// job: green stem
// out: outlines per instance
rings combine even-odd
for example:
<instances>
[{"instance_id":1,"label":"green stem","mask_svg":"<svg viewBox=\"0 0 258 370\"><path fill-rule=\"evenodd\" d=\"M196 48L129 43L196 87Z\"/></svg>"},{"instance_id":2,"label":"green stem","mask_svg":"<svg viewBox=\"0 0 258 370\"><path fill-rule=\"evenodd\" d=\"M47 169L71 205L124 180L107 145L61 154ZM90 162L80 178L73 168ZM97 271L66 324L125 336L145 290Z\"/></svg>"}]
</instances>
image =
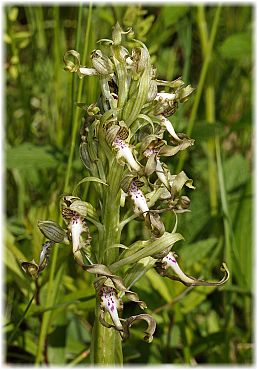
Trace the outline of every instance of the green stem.
<instances>
[{"instance_id":1,"label":"green stem","mask_svg":"<svg viewBox=\"0 0 258 370\"><path fill-rule=\"evenodd\" d=\"M34 299L35 295L36 294L34 294L28 303L24 312L18 323L16 325L10 336L7 341L8 344L11 343L18 329L25 318L26 315L29 310L30 307Z\"/></svg>"},{"instance_id":2,"label":"green stem","mask_svg":"<svg viewBox=\"0 0 258 370\"><path fill-rule=\"evenodd\" d=\"M221 6L219 5L216 10L211 32L211 36L209 42L206 53L206 57L202 66L201 72L197 88L193 106L191 113L187 130L187 136L191 136L192 131L193 127L196 117L199 105L203 90L211 57L213 47L218 28L219 21L221 9ZM186 159L186 152L182 152L179 158L179 164L178 162L177 172L180 172L184 166L184 163Z\"/></svg>"},{"instance_id":3,"label":"green stem","mask_svg":"<svg viewBox=\"0 0 258 370\"><path fill-rule=\"evenodd\" d=\"M98 318L100 313L99 304L97 301L96 305L95 316L95 320L93 329L92 333L91 348L90 352L91 356L91 363L98 365L122 365L123 363L122 346L120 334L119 332L112 328L108 328L102 325ZM105 319L108 320L108 317Z\"/></svg>"},{"instance_id":4,"label":"green stem","mask_svg":"<svg viewBox=\"0 0 258 370\"><path fill-rule=\"evenodd\" d=\"M208 163L208 177L209 185L210 199L211 215L216 216L218 211L217 186L217 169L215 155L215 138L208 139L207 147L208 157L207 155ZM205 97L206 117L207 123L211 124L215 122L215 97L214 84L212 78L212 74L209 74L208 84L205 88ZM203 57L204 59L209 49L208 35L207 24L205 17L204 5L199 5L197 12L197 18Z\"/></svg>"},{"instance_id":5,"label":"green stem","mask_svg":"<svg viewBox=\"0 0 258 370\"><path fill-rule=\"evenodd\" d=\"M41 363L45 342L45 341L47 334L48 327L52 311L46 311L43 315L42 321L39 338L35 363L35 365L39 365ZM51 262L50 274L48 282L48 288L47 293L46 302L45 306L48 307L52 306L54 303L55 297L53 293L54 277L55 277L58 252L58 248L54 248L53 251Z\"/></svg>"},{"instance_id":6,"label":"green stem","mask_svg":"<svg viewBox=\"0 0 258 370\"><path fill-rule=\"evenodd\" d=\"M109 265L117 259L118 248L112 248L108 249L111 245L120 243L121 229L119 226L120 222L120 184L124 166L118 165L114 156L110 163L109 173L107 177L107 182L109 186L105 188L103 207L103 221L104 231L100 238L99 255L100 262ZM99 298L96 299L95 320L92 334L91 357L91 362L95 364L107 365L122 364L123 360L121 340L120 334L112 328L107 328L102 325L99 320L100 309L99 306ZM109 314L107 313L106 321L110 320Z\"/></svg>"},{"instance_id":7,"label":"green stem","mask_svg":"<svg viewBox=\"0 0 258 370\"><path fill-rule=\"evenodd\" d=\"M119 226L120 224L120 184L122 176L123 170L123 166L116 163L116 158L114 158L111 164L108 177L107 182L109 186L106 190L104 202L103 213L104 237L103 244L101 247L102 254L100 257L103 262L108 265L112 264L116 258L118 253L118 250L114 248L109 250L110 251L105 252L109 246L120 243L121 230Z\"/></svg>"}]
</instances>

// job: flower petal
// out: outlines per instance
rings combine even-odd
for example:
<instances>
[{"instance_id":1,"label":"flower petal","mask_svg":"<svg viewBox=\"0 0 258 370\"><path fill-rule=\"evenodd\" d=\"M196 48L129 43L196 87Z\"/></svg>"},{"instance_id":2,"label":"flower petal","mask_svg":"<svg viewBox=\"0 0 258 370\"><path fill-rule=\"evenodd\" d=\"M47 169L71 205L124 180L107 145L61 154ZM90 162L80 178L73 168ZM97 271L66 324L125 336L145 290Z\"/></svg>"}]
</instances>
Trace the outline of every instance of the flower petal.
<instances>
[{"instance_id":1,"label":"flower petal","mask_svg":"<svg viewBox=\"0 0 258 370\"><path fill-rule=\"evenodd\" d=\"M211 282L197 279L189 276L184 273L181 269L176 260L175 255L173 252L169 252L168 255L163 258L161 262L162 263L168 265L164 268L160 267L157 267L157 271L163 275L164 276L168 277L173 280L177 280L183 283L184 285L189 286L219 286L225 283L229 278L230 274L228 269L226 263L223 263L221 269L225 274L221 280L217 282ZM173 271L178 275L176 276L171 275L165 271L167 267L171 267Z\"/></svg>"},{"instance_id":2,"label":"flower petal","mask_svg":"<svg viewBox=\"0 0 258 370\"><path fill-rule=\"evenodd\" d=\"M100 295L101 302L101 306L104 310L108 311L117 330L123 330L123 328L119 318L118 312L118 308L120 308L120 304L114 289L110 287L103 287L101 291L101 297Z\"/></svg>"},{"instance_id":3,"label":"flower petal","mask_svg":"<svg viewBox=\"0 0 258 370\"><path fill-rule=\"evenodd\" d=\"M137 172L139 172L141 168L139 164L136 161L132 153L132 151L128 144L123 140L118 137L117 136L113 143L113 145L118 151L118 157L120 157L124 158L131 168Z\"/></svg>"},{"instance_id":4,"label":"flower petal","mask_svg":"<svg viewBox=\"0 0 258 370\"><path fill-rule=\"evenodd\" d=\"M79 217L73 217L70 222L70 226L72 238L73 252L73 253L77 252L80 248L80 237L83 231L85 230L83 222L81 218Z\"/></svg>"},{"instance_id":5,"label":"flower petal","mask_svg":"<svg viewBox=\"0 0 258 370\"><path fill-rule=\"evenodd\" d=\"M173 138L179 141L182 141L178 136L175 131L172 124L166 117L162 116L161 117L161 124L164 125L167 130Z\"/></svg>"},{"instance_id":6,"label":"flower petal","mask_svg":"<svg viewBox=\"0 0 258 370\"><path fill-rule=\"evenodd\" d=\"M144 333L145 333L144 340L148 342L149 344L153 339L153 335L155 331L156 327L156 321L150 315L146 314L138 314L140 315L132 316L130 317L123 322L123 332L124 330L123 336L123 340L125 340L129 337L130 333L129 334L129 329L131 326L135 321L144 320L147 322L148 326Z\"/></svg>"},{"instance_id":7,"label":"flower petal","mask_svg":"<svg viewBox=\"0 0 258 370\"><path fill-rule=\"evenodd\" d=\"M144 214L149 211L149 207L148 207L146 199L143 193L142 192L135 183L135 181L132 181L132 182L129 189L129 193L136 207Z\"/></svg>"}]
</instances>

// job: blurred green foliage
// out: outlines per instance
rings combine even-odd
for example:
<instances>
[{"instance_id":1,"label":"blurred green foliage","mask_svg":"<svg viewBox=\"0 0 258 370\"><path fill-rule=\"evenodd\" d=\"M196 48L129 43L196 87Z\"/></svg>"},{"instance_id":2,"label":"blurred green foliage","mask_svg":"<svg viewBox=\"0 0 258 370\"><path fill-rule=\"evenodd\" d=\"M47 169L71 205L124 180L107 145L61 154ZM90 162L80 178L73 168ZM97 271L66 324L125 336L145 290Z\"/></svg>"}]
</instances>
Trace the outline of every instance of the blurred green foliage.
<instances>
[{"instance_id":1,"label":"blurred green foliage","mask_svg":"<svg viewBox=\"0 0 258 370\"><path fill-rule=\"evenodd\" d=\"M4 255L6 285L4 315L4 329L6 340L6 361L10 364L34 364L42 315L47 309L50 314L44 362L51 364L88 364L95 300L91 277L74 263L71 252L67 246L60 247L53 289L53 306L46 307L45 302L48 285L48 270L41 276L39 294L25 311L35 291L35 283L27 278L20 268L19 260L30 260L38 254L44 238L37 228L37 220L59 218L59 198L63 193L74 118L77 114L79 126L84 112L76 107L80 81L63 70L62 56L68 49L84 50L87 42L87 58L81 63L90 66L89 55L100 38L110 38L112 26L118 21L124 28L132 26L137 38L145 42L157 67L160 79L174 79L181 76L186 83L191 83L197 90L207 51L205 44L210 37L217 6L173 6L169 4L159 6L114 6L105 4L94 6L89 18L89 7L49 5L5 6L4 40L6 53L4 62L6 89L5 97L6 221L5 235L6 247ZM253 80L253 9L251 5L242 6L222 6L219 23L191 136L197 141L184 160L184 170L194 181L196 190L188 194L191 198L191 212L180 216L178 230L184 235L185 241L180 243L177 251L189 273L209 280L219 274L215 267L225 259L231 271L231 282L220 288L208 287L188 288L159 276L155 271L150 271L136 283L135 289L148 305L148 311L154 316L158 325L153 344L143 343L141 331L136 327L131 330L133 334L123 346L125 364L250 364L253 360L253 261L252 218L253 198L252 179L253 153L252 143L253 127L252 102ZM78 150L79 136L78 131L69 187L70 192L87 172L80 163ZM97 81L92 77L83 80L81 102L88 104L96 101L99 93ZM174 127L180 132L186 132L195 96L173 118ZM128 245L138 238L142 238L142 223L134 220L126 229L121 243ZM79 186L83 197L87 195L92 204L98 204L88 182ZM164 219L168 231L172 230L175 220L168 214ZM125 303L125 316L135 314L135 306ZM172 170L176 170L180 156L178 153L168 165ZM88 20L90 28L89 37L85 39Z\"/></svg>"}]
</instances>

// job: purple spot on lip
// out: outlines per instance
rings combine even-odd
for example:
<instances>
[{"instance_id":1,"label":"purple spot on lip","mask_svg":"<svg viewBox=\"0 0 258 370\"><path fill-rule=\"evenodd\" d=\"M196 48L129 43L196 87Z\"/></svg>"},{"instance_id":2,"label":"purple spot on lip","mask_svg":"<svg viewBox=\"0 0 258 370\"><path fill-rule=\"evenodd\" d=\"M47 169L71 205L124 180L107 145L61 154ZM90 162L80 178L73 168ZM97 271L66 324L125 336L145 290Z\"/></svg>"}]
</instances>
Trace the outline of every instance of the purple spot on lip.
<instances>
[{"instance_id":1,"label":"purple spot on lip","mask_svg":"<svg viewBox=\"0 0 258 370\"><path fill-rule=\"evenodd\" d=\"M112 306L111 309L112 313L114 310L114 306Z\"/></svg>"}]
</instances>

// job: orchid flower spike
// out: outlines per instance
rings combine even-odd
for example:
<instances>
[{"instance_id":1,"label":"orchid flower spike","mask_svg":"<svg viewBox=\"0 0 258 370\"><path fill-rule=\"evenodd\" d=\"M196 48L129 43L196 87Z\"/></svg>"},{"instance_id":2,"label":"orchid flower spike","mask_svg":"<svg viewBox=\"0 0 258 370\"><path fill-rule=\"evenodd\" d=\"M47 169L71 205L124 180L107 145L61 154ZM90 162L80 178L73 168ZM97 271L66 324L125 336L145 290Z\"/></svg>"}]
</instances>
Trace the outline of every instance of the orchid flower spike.
<instances>
[{"instance_id":1,"label":"orchid flower spike","mask_svg":"<svg viewBox=\"0 0 258 370\"><path fill-rule=\"evenodd\" d=\"M194 278L187 275L183 272L177 262L176 258L176 254L172 252L169 252L161 261L162 264L165 265L163 268L158 267L158 271L164 276L166 276L172 279L173 280L178 280L187 286L218 286L224 284L229 278L229 272L227 267L225 263L222 264L222 269L225 273L224 277L219 281L217 282L210 282ZM171 275L166 272L166 270L169 266L176 273L177 277Z\"/></svg>"},{"instance_id":2,"label":"orchid flower spike","mask_svg":"<svg viewBox=\"0 0 258 370\"><path fill-rule=\"evenodd\" d=\"M103 286L101 290L100 291L100 302L101 308L105 311L109 312L110 315L115 326L117 330L122 331L123 329L122 325L120 321L118 313L118 309L120 309L122 305L116 294L115 289L111 287Z\"/></svg>"}]
</instances>

